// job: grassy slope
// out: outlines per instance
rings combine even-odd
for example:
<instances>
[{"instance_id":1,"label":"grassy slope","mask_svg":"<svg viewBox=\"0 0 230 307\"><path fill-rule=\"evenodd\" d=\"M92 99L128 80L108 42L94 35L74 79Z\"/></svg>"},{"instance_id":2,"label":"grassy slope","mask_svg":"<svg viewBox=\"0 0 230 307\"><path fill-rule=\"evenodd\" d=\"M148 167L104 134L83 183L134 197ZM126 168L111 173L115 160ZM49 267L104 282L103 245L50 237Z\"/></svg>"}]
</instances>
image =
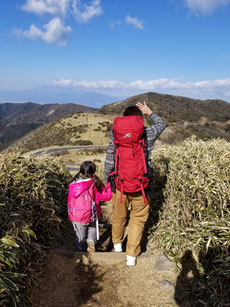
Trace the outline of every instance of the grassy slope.
<instances>
[{"instance_id":1,"label":"grassy slope","mask_svg":"<svg viewBox=\"0 0 230 307\"><path fill-rule=\"evenodd\" d=\"M85 106L74 104L47 104L43 105L32 103L5 103L0 105L0 150L7 147L13 142L19 139L45 123L51 122L68 115L73 114L77 112L93 112L97 109L95 109Z\"/></svg>"},{"instance_id":2,"label":"grassy slope","mask_svg":"<svg viewBox=\"0 0 230 307\"><path fill-rule=\"evenodd\" d=\"M184 139L194 134L203 139L207 139L213 137L220 137L230 141L230 104L220 100L197 100L184 97L168 95L164 95L151 92L131 97L123 101L105 106L100 110L104 114L120 113L128 106L133 105L139 101L141 102L145 101L151 109L165 120L169 127L168 131L161 136L162 141L169 143L175 143Z\"/></svg>"},{"instance_id":3,"label":"grassy slope","mask_svg":"<svg viewBox=\"0 0 230 307\"><path fill-rule=\"evenodd\" d=\"M164 95L153 93L147 93L140 95L131 97L123 101L104 106L98 113L77 113L42 126L20 140L17 144L27 151L49 146L62 145L84 145L90 144L97 145L108 144L109 136L114 117L122 113L127 106L133 105L138 101L145 101L151 109L165 120L169 128L161 135L160 140L166 143L174 144L191 136L195 135L202 139L206 139L219 137L224 139L230 141L230 105L226 102L218 100L211 100L203 101L169 95ZM146 116L146 125L151 124L151 121Z\"/></svg>"},{"instance_id":4,"label":"grassy slope","mask_svg":"<svg viewBox=\"0 0 230 307\"><path fill-rule=\"evenodd\" d=\"M93 113L76 113L76 114L66 117L54 122L46 124L34 131L27 135L16 143L15 145L21 147L25 151L30 151L35 149L42 148L50 146L75 145L107 145L109 140L113 119L116 115L105 115Z\"/></svg>"}]
</instances>

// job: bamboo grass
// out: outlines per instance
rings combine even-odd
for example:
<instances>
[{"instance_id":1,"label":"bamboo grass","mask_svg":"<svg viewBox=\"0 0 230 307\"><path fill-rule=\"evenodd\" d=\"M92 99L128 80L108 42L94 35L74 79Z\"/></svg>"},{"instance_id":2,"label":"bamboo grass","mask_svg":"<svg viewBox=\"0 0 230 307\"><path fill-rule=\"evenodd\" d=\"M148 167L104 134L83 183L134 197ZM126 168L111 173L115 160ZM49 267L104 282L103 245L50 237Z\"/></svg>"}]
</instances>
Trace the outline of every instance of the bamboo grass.
<instances>
[{"instance_id":1,"label":"bamboo grass","mask_svg":"<svg viewBox=\"0 0 230 307\"><path fill-rule=\"evenodd\" d=\"M201 254L204 258L211 250L216 252L213 262L217 261L221 258L218 268L213 264L206 279L208 285L209 294L202 298L206 304L212 298L212 304L206 306L223 306L228 296L230 301L230 255L229 251L230 241L230 143L224 140L216 139L205 141L193 137L173 146L163 146L155 149L152 157L154 168L158 169L160 175L166 182L163 192L164 196L164 200L160 215L158 224L151 229L151 240L159 247L163 248L168 255L178 262L187 250L191 250L198 260L202 262ZM202 263L196 263L199 266L202 273ZM216 285L216 290L209 285ZM217 288L217 280L220 284Z\"/></svg>"},{"instance_id":2,"label":"bamboo grass","mask_svg":"<svg viewBox=\"0 0 230 307\"><path fill-rule=\"evenodd\" d=\"M28 156L23 156L18 153L14 153L6 152L0 156L0 263L0 306L18 306L27 305L26 299L23 293L26 286L31 284L31 280L33 271L31 264L38 260L45 254L47 247L58 238L58 231L61 224L66 218L66 197L67 185L69 178L69 174L62 162L56 158Z\"/></svg>"}]
</instances>

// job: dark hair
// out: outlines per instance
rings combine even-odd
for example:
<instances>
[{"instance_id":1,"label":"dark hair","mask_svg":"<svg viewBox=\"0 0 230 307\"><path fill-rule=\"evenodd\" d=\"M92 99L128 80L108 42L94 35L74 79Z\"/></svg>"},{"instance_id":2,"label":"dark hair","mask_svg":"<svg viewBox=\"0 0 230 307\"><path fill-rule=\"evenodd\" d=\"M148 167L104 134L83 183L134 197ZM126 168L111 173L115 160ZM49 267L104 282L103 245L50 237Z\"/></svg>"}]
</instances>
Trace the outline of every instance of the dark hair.
<instances>
[{"instance_id":1,"label":"dark hair","mask_svg":"<svg viewBox=\"0 0 230 307\"><path fill-rule=\"evenodd\" d=\"M105 187L103 183L99 177L95 174L96 172L96 166L94 162L90 161L85 161L81 164L79 172L75 175L71 181L72 182L79 178L81 174L82 175L86 178L93 178L96 189L101 193L102 193L102 187Z\"/></svg>"},{"instance_id":2,"label":"dark hair","mask_svg":"<svg viewBox=\"0 0 230 307\"><path fill-rule=\"evenodd\" d=\"M130 106L126 108L123 114L123 116L139 116L143 117L143 115L140 109L136 106Z\"/></svg>"}]
</instances>

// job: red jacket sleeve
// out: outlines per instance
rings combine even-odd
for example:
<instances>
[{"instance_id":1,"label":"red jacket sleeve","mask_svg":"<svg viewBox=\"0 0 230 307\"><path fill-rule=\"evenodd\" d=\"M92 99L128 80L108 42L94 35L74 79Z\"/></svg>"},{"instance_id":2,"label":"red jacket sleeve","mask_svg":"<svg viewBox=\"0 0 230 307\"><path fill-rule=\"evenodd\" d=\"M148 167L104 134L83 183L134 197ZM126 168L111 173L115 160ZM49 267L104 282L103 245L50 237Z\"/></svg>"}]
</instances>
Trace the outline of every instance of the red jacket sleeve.
<instances>
[{"instance_id":1,"label":"red jacket sleeve","mask_svg":"<svg viewBox=\"0 0 230 307\"><path fill-rule=\"evenodd\" d=\"M94 200L97 205L100 201L107 201L111 200L112 196L112 192L110 182L107 182L107 185L105 189L103 187L102 189L102 193L98 192L98 191L95 187L95 195Z\"/></svg>"}]
</instances>

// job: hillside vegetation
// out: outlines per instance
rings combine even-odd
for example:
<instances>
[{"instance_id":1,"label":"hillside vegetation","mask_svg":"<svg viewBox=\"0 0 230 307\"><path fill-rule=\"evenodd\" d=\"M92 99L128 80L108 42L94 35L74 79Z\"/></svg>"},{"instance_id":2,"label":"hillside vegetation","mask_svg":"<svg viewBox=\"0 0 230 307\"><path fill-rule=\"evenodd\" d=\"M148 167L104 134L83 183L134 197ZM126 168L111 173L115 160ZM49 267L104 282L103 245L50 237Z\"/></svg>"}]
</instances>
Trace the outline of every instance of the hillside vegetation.
<instances>
[{"instance_id":1,"label":"hillside vegetation","mask_svg":"<svg viewBox=\"0 0 230 307\"><path fill-rule=\"evenodd\" d=\"M26 287L30 285L33 277L34 264L39 262L46 252L48 247L59 237L59 229L64 220L66 220L66 208L67 190L69 178L69 174L65 167L60 160L52 158L40 158L30 156L26 157L19 154L15 154L8 152L0 156L0 232L0 306L29 306L24 295Z\"/></svg>"},{"instance_id":2,"label":"hillside vegetation","mask_svg":"<svg viewBox=\"0 0 230 307\"><path fill-rule=\"evenodd\" d=\"M222 139L217 139L205 141L193 137L174 145L166 145L158 146L153 150L152 158L154 169L154 181L150 192L151 202L151 210L148 224L150 245L164 250L167 255L178 263L180 269L175 288L175 300L179 306L184 306L183 301L191 302L191 306L228 306L230 302L230 191L230 143ZM46 249L58 236L58 228L66 218L66 190L69 178L69 174L61 162L54 157L46 158L27 157L17 154L12 154L8 152L0 157L0 222L2 226L0 232L0 297L5 306L14 301L19 302L19 306L23 305L25 299L23 286L30 284L33 273L33 266L27 264L38 261ZM103 162L95 162L99 166L97 173L103 179ZM82 152L83 156L87 159L87 152Z\"/></svg>"},{"instance_id":3,"label":"hillside vegetation","mask_svg":"<svg viewBox=\"0 0 230 307\"><path fill-rule=\"evenodd\" d=\"M66 117L54 122L46 124L27 135L14 144L14 146L18 146L24 151L29 151L50 146L77 145L107 145L109 141L109 137L111 133L112 124L113 120L113 116L94 113L76 113L76 114Z\"/></svg>"},{"instance_id":4,"label":"hillside vegetation","mask_svg":"<svg viewBox=\"0 0 230 307\"><path fill-rule=\"evenodd\" d=\"M42 105L28 102L29 103L4 103L0 104L0 150L6 147L14 141L22 137L31 131L39 127L45 123L54 121L64 116L78 112L94 112L96 109L85 106L74 104L46 104Z\"/></svg>"},{"instance_id":5,"label":"hillside vegetation","mask_svg":"<svg viewBox=\"0 0 230 307\"><path fill-rule=\"evenodd\" d=\"M89 144L98 145L105 144L108 140L108 136L111 132L112 122L115 116L121 115L127 106L134 105L139 101L141 102L145 101L152 110L163 118L168 125L168 129L161 135L160 140L165 143L174 144L187 138L194 135L202 139L206 139L219 137L224 139L230 141L230 104L220 100L210 100L202 101L179 96L165 95L154 93L147 93L131 97L123 101L107 105L98 110L88 108L83 110L85 115L78 116L74 110L74 104L58 105L57 109L53 110L51 106L48 113L47 107L50 105L40 106L44 108L44 113L40 113L39 118L37 112L30 112L10 119L10 123L6 124L3 129L3 134L0 138L0 149L5 147L14 140L18 140L22 136L27 134L25 138L21 139L18 144L23 144L27 151L54 145L85 145ZM145 115L146 125L151 124L150 119ZM58 124L57 120L61 115L65 117ZM28 134L32 129L36 129L32 133ZM46 122L50 123L39 127ZM0 135L1 133L1 120L0 122ZM70 114L65 119L66 114ZM82 106L75 105L77 108ZM30 110L30 106L26 106ZM13 114L17 114L16 110Z\"/></svg>"},{"instance_id":6,"label":"hillside vegetation","mask_svg":"<svg viewBox=\"0 0 230 307\"><path fill-rule=\"evenodd\" d=\"M167 254L182 265L182 273L181 278L178 282L187 284L187 291L194 295L198 306L200 301L206 306L227 306L230 302L230 189L230 143L220 139L207 141L198 140L193 137L175 146L166 145L155 149L152 158L156 174L155 183L158 188L163 191L163 197L159 198L153 205L152 219L159 223L150 231L155 246L157 245L165 250ZM160 209L160 217L155 215ZM193 275L188 276L189 271Z\"/></svg>"},{"instance_id":7,"label":"hillside vegetation","mask_svg":"<svg viewBox=\"0 0 230 307\"><path fill-rule=\"evenodd\" d=\"M165 120L169 127L168 132L163 134L161 138L162 141L172 144L185 139L193 135L197 135L199 138L206 139L214 137L220 137L229 141L230 141L230 104L224 101L218 100L198 100L179 96L167 95L149 92L147 93L131 97L123 101L104 106L100 111L104 114L122 113L127 106L135 105L138 101L142 102L145 101L151 109Z\"/></svg>"},{"instance_id":8,"label":"hillside vegetation","mask_svg":"<svg viewBox=\"0 0 230 307\"><path fill-rule=\"evenodd\" d=\"M189 122L198 122L201 116L205 116L211 120L223 122L230 120L230 104L224 101L220 100L203 100L193 99L185 97L154 93L155 92L149 92L147 93L133 96L125 100L111 104L105 106L100 109L104 114L113 113L122 113L125 107L136 104L139 100L141 102L146 101L150 108L155 112L166 119L169 123L174 122L188 121Z\"/></svg>"}]
</instances>

